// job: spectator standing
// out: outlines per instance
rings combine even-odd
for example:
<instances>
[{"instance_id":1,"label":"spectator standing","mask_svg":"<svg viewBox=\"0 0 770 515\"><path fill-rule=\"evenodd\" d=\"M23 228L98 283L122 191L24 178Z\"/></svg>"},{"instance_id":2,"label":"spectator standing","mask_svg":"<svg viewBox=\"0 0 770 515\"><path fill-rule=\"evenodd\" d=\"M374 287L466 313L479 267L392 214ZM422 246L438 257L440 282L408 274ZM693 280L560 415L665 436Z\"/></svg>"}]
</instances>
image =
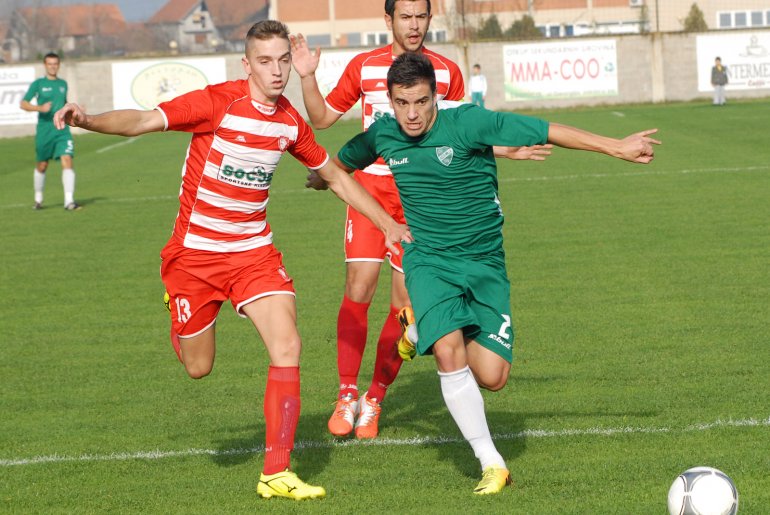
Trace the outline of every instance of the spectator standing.
<instances>
[{"instance_id":1,"label":"spectator standing","mask_svg":"<svg viewBox=\"0 0 770 515\"><path fill-rule=\"evenodd\" d=\"M469 89L471 93L471 103L483 108L485 107L485 102L487 91L487 81L485 76L481 72L481 68L479 64L474 64L473 69L473 73L470 80Z\"/></svg>"},{"instance_id":2,"label":"spectator standing","mask_svg":"<svg viewBox=\"0 0 770 515\"><path fill-rule=\"evenodd\" d=\"M725 92L725 86L728 82L727 66L722 65L720 57L716 57L715 64L712 68L711 75L711 83L714 89L713 105L723 105L726 103Z\"/></svg>"}]
</instances>

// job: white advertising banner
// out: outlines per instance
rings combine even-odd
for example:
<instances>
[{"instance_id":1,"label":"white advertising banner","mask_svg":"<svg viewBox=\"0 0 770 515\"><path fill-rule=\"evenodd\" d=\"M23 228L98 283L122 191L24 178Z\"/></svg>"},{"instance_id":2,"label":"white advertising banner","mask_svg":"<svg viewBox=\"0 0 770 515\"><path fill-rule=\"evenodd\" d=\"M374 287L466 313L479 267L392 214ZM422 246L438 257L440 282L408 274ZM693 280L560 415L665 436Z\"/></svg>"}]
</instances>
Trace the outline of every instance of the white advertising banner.
<instances>
[{"instance_id":1,"label":"white advertising banner","mask_svg":"<svg viewBox=\"0 0 770 515\"><path fill-rule=\"evenodd\" d=\"M35 80L35 69L31 66L24 67L0 67L0 125L12 125L33 124L37 124L37 113L24 111L20 107L20 103L29 88L30 84Z\"/></svg>"},{"instance_id":2,"label":"white advertising banner","mask_svg":"<svg viewBox=\"0 0 770 515\"><path fill-rule=\"evenodd\" d=\"M711 78L711 72L716 57L720 57L722 64L727 67L728 79L727 90L743 90L766 89L770 88L770 32L764 31L713 35L699 35L696 40L698 83L698 91L703 92L712 91Z\"/></svg>"},{"instance_id":3,"label":"white advertising banner","mask_svg":"<svg viewBox=\"0 0 770 515\"><path fill-rule=\"evenodd\" d=\"M346 67L349 63L361 51L339 51L335 52L329 51L325 51L321 53L318 67L315 74L321 92L324 97L336 86ZM352 108L355 109L360 109L360 101Z\"/></svg>"},{"instance_id":4,"label":"white advertising banner","mask_svg":"<svg viewBox=\"0 0 770 515\"><path fill-rule=\"evenodd\" d=\"M618 92L616 40L612 39L571 40L544 43L507 45L503 46L503 56L505 97L505 101L519 101L581 97L617 96Z\"/></svg>"},{"instance_id":5,"label":"white advertising banner","mask_svg":"<svg viewBox=\"0 0 770 515\"><path fill-rule=\"evenodd\" d=\"M112 64L113 96L114 109L154 109L159 103L169 100L187 92L203 88L210 84L220 83L226 80L225 58L201 58L129 61Z\"/></svg>"}]
</instances>

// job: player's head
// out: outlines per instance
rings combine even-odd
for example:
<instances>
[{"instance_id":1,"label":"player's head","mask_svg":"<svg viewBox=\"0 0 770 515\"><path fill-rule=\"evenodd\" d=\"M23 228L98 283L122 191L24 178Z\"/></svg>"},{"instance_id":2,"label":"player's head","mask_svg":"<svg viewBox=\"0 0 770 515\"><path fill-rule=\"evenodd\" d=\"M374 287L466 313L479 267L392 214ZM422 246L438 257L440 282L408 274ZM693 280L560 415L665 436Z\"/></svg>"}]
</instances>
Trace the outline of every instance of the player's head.
<instances>
[{"instance_id":1,"label":"player's head","mask_svg":"<svg viewBox=\"0 0 770 515\"><path fill-rule=\"evenodd\" d=\"M473 71L475 74L479 74L481 70L481 68L479 64L474 64L473 67Z\"/></svg>"},{"instance_id":2,"label":"player's head","mask_svg":"<svg viewBox=\"0 0 770 515\"><path fill-rule=\"evenodd\" d=\"M393 37L393 54L398 55L406 51L417 51L421 49L431 21L431 7L430 0L385 0L385 22Z\"/></svg>"},{"instance_id":3,"label":"player's head","mask_svg":"<svg viewBox=\"0 0 770 515\"><path fill-rule=\"evenodd\" d=\"M415 52L405 52L394 60L387 74L387 82L390 101L397 121L403 132L412 137L420 136L429 130L435 120L437 109L436 84L435 71L431 62L424 54Z\"/></svg>"},{"instance_id":4,"label":"player's head","mask_svg":"<svg viewBox=\"0 0 770 515\"><path fill-rule=\"evenodd\" d=\"M264 20L253 25L247 33L245 45L245 55L242 59L244 70L248 76L252 96L256 101L273 104L283 92L286 86L291 68L291 58L288 28L282 22L271 20Z\"/></svg>"},{"instance_id":5,"label":"player's head","mask_svg":"<svg viewBox=\"0 0 770 515\"><path fill-rule=\"evenodd\" d=\"M263 41L275 38L283 39L289 42L289 31L287 26L280 21L272 20L264 20L253 24L246 35L245 48L246 53L248 53L250 45L257 41Z\"/></svg>"},{"instance_id":6,"label":"player's head","mask_svg":"<svg viewBox=\"0 0 770 515\"><path fill-rule=\"evenodd\" d=\"M44 56L43 61L45 68L47 76L51 78L56 78L57 76L60 65L60 58L58 54L50 52Z\"/></svg>"},{"instance_id":7,"label":"player's head","mask_svg":"<svg viewBox=\"0 0 770 515\"><path fill-rule=\"evenodd\" d=\"M715 62L717 65L721 64L721 59L720 57L716 57L715 60Z\"/></svg>"},{"instance_id":8,"label":"player's head","mask_svg":"<svg viewBox=\"0 0 770 515\"><path fill-rule=\"evenodd\" d=\"M385 13L392 17L394 16L395 9L396 5L399 0L385 0ZM428 13L430 14L431 10L431 4L430 0L426 0ZM406 1L415 1L413 0L403 0Z\"/></svg>"}]
</instances>

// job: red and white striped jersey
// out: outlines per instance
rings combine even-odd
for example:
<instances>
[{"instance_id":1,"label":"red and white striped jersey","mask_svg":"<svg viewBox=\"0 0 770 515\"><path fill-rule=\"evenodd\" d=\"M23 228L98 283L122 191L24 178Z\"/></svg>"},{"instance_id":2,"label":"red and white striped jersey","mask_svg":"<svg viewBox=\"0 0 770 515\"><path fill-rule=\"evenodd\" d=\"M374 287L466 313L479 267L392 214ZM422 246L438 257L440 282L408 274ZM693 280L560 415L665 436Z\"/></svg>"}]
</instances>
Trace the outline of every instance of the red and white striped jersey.
<instances>
[{"instance_id":1,"label":"red and white striped jersey","mask_svg":"<svg viewBox=\"0 0 770 515\"><path fill-rule=\"evenodd\" d=\"M395 57L392 52L392 44L381 48L359 54L350 61L334 89L327 96L325 101L328 108L340 114L347 112L361 97L362 101L362 122L364 131L378 118L385 113L394 115L388 101L387 73ZM423 47L422 51L432 62L436 75L438 100L462 101L465 94L463 77L459 68L453 61ZM368 167L363 171L377 175L390 175L390 170L381 159Z\"/></svg>"},{"instance_id":2,"label":"red and white striped jersey","mask_svg":"<svg viewBox=\"0 0 770 515\"><path fill-rule=\"evenodd\" d=\"M166 129L193 133L182 172L183 179L180 191L180 207L172 236L185 247L216 252L241 252L272 243L272 233L266 219L269 187L281 156L287 151L310 169L322 168L328 160L328 154L315 140L312 130L285 97L280 97L276 105L265 105L251 99L247 80L237 80L214 85L182 95L157 107L166 121Z\"/></svg>"}]
</instances>

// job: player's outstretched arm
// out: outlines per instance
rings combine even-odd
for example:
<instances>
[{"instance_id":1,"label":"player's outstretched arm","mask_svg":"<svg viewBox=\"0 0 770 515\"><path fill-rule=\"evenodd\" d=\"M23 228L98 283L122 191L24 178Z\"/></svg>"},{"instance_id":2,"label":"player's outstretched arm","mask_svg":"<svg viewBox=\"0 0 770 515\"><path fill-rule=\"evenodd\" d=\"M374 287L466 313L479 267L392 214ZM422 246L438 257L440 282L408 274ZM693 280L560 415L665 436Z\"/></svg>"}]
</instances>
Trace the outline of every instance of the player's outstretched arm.
<instances>
[{"instance_id":1,"label":"player's outstretched arm","mask_svg":"<svg viewBox=\"0 0 770 515\"><path fill-rule=\"evenodd\" d=\"M657 132L657 129L650 129L632 134L622 139L618 139L599 135L573 127L555 123L550 123L548 141L558 146L573 149L592 151L597 152L628 161L645 164L651 162L654 157L654 146L663 143L649 136Z\"/></svg>"},{"instance_id":2,"label":"player's outstretched arm","mask_svg":"<svg viewBox=\"0 0 770 515\"><path fill-rule=\"evenodd\" d=\"M62 129L67 125L83 128L95 132L125 136L135 136L151 132L161 131L165 129L165 122L160 112L156 110L146 111L130 109L109 111L98 115L89 115L78 104L68 103L54 114L54 124L57 129Z\"/></svg>"},{"instance_id":3,"label":"player's outstretched arm","mask_svg":"<svg viewBox=\"0 0 770 515\"><path fill-rule=\"evenodd\" d=\"M539 145L515 147L504 147L494 146L493 148L495 158L505 158L513 160L527 160L544 161L547 157L551 155L552 144L546 144L544 145Z\"/></svg>"},{"instance_id":4,"label":"player's outstretched arm","mask_svg":"<svg viewBox=\"0 0 770 515\"><path fill-rule=\"evenodd\" d=\"M399 254L398 250L393 244L400 242L413 242L409 229L406 225L397 223L382 207L349 173L348 168L336 159L328 161L326 165L318 170L320 177L327 183L329 188L342 200L371 220L385 235L386 245L390 251Z\"/></svg>"},{"instance_id":5,"label":"player's outstretched arm","mask_svg":"<svg viewBox=\"0 0 770 515\"><path fill-rule=\"evenodd\" d=\"M300 79L302 88L304 104L310 121L314 128L323 129L333 125L341 115L327 108L324 98L320 91L315 75L320 59L320 46L312 52L303 35L298 34L290 36L292 56L292 64Z\"/></svg>"}]
</instances>

